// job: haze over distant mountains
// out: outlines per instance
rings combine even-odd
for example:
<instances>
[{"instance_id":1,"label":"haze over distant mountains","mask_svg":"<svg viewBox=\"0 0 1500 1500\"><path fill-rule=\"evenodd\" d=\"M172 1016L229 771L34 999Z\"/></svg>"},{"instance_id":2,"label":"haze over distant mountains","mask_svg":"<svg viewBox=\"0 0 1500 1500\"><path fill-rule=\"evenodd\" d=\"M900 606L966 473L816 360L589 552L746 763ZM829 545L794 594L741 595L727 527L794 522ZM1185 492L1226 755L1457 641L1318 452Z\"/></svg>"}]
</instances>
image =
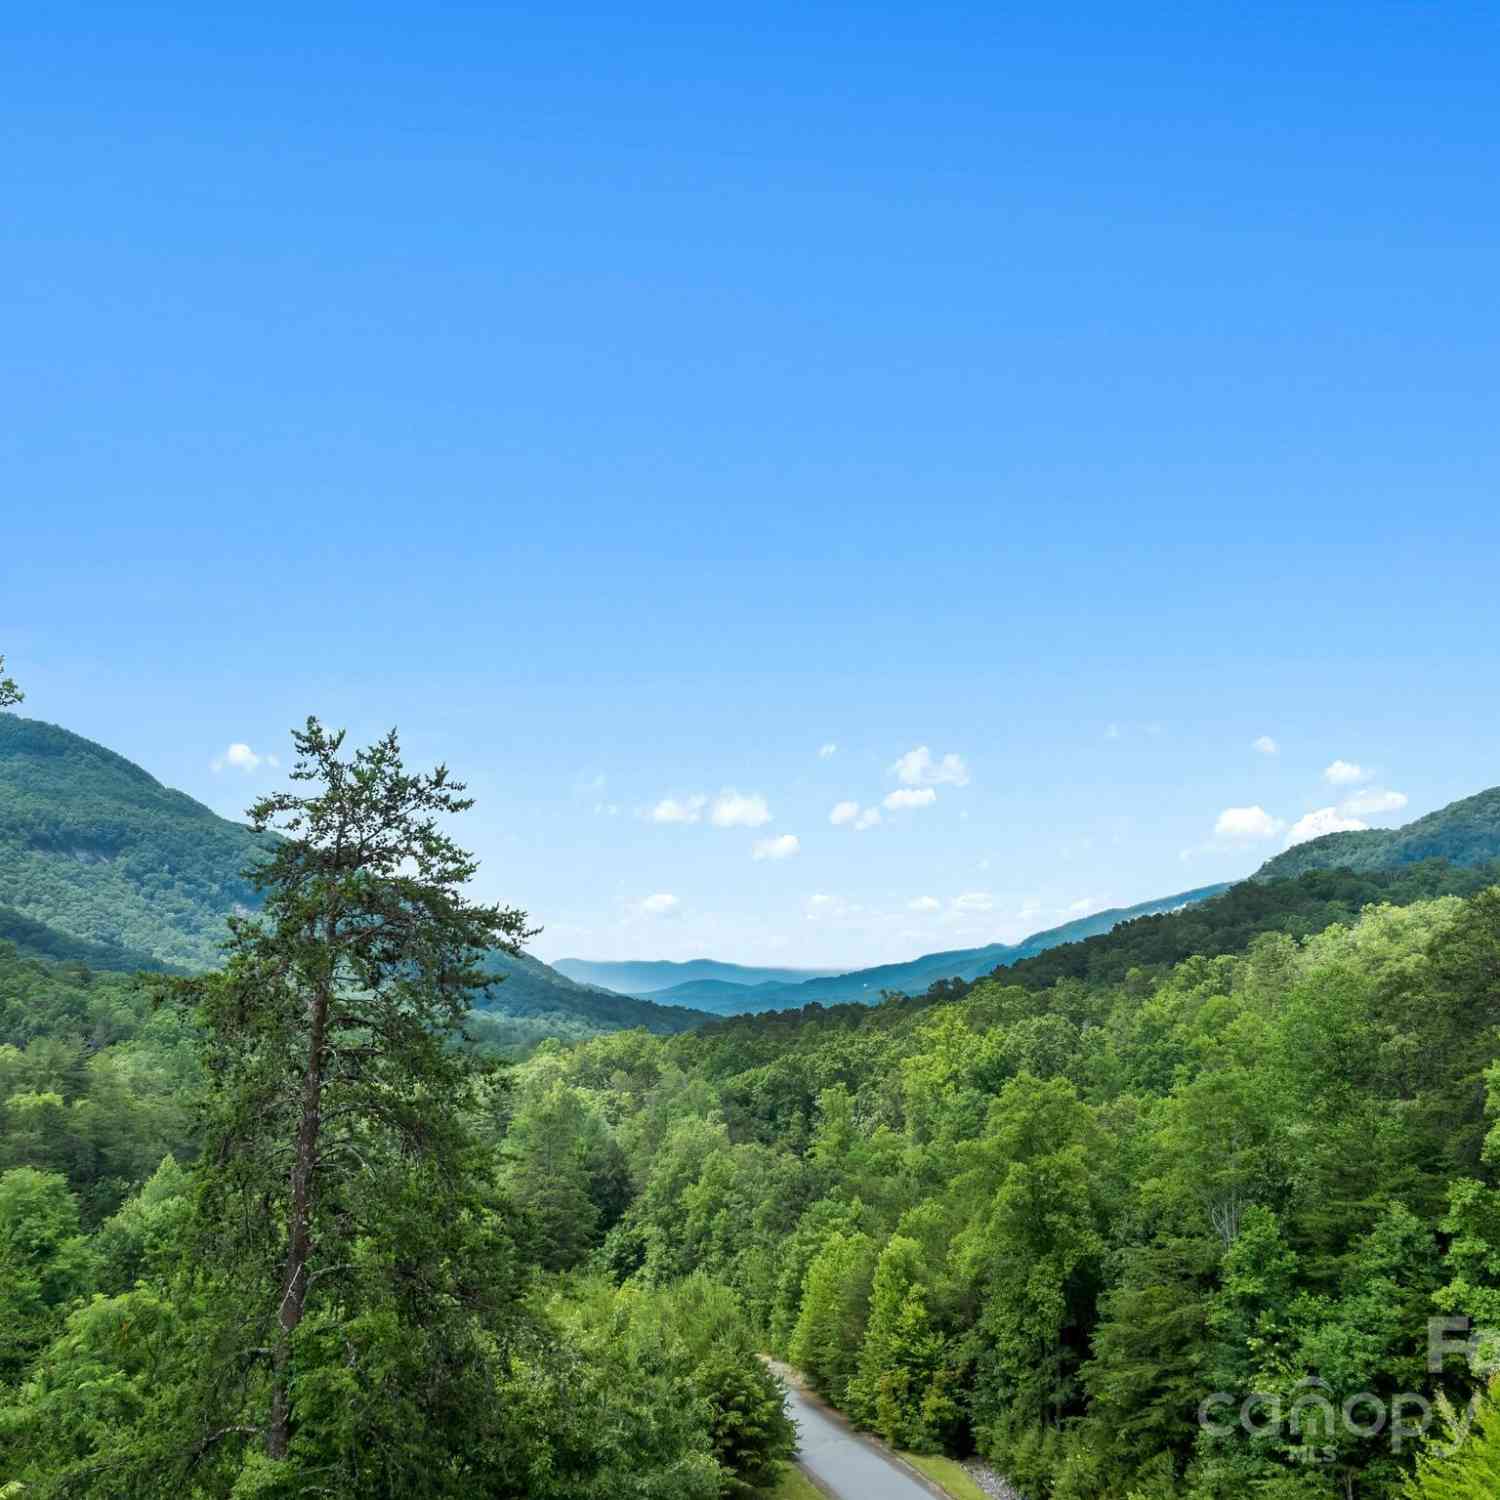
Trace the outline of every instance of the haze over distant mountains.
<instances>
[{"instance_id":1,"label":"haze over distant mountains","mask_svg":"<svg viewBox=\"0 0 1500 1500\"><path fill-rule=\"evenodd\" d=\"M1034 955L1054 946L1102 933L1131 918L1164 912L1207 899L1228 888L1217 883L1127 908L1106 910L1033 935L1016 944L1001 943L924 955L910 961L789 981L732 982L717 978L693 979L651 992L657 1003L692 1006L720 1015L799 1008L810 1003L875 1002L886 992L921 993L941 979L976 979L1001 965ZM592 971L665 970L670 964L587 964ZM681 966L755 973L754 969L699 960ZM575 973L585 962L571 959L558 967L572 966Z\"/></svg>"},{"instance_id":2,"label":"haze over distant mountains","mask_svg":"<svg viewBox=\"0 0 1500 1500\"><path fill-rule=\"evenodd\" d=\"M598 962L573 958L556 960L552 967L574 980L629 994L645 995L698 982L718 982L731 985L794 984L805 980L833 975L842 971L832 968L788 968L748 966L711 960Z\"/></svg>"},{"instance_id":3,"label":"haze over distant mountains","mask_svg":"<svg viewBox=\"0 0 1500 1500\"><path fill-rule=\"evenodd\" d=\"M1231 888L1228 883L1202 887L1126 908L1110 909L1027 937L1020 942L928 954L907 962L799 979L749 978L769 971L702 960L681 964L643 962L591 964L583 960L566 960L559 966L576 973L584 971L605 988L623 987L638 977L693 971L693 977L648 992L657 1003L695 1007L721 1015L799 1008L810 1003L873 1002L888 990L917 995L943 979L972 980L1064 944L1075 943L1103 934L1122 923L1202 903ZM1269 860L1251 877L1258 881L1292 878L1312 870L1346 868L1362 873L1396 870L1425 860L1440 859L1461 867L1480 866L1500 857L1500 790L1499 786L1450 805L1397 829L1341 832L1308 841Z\"/></svg>"}]
</instances>

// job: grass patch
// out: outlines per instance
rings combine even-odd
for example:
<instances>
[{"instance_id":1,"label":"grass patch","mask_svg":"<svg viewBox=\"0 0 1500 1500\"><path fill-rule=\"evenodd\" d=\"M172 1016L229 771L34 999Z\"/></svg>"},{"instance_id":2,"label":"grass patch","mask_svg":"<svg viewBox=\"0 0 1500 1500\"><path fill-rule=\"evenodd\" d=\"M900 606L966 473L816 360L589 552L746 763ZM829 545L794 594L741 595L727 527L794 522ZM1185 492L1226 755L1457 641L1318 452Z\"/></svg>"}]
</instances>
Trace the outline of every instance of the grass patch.
<instances>
[{"instance_id":1,"label":"grass patch","mask_svg":"<svg viewBox=\"0 0 1500 1500\"><path fill-rule=\"evenodd\" d=\"M988 1500L984 1493L959 1462L948 1458L902 1453L900 1457L937 1484L955 1500Z\"/></svg>"},{"instance_id":2,"label":"grass patch","mask_svg":"<svg viewBox=\"0 0 1500 1500\"><path fill-rule=\"evenodd\" d=\"M813 1485L795 1466L788 1465L784 1468L780 1482L772 1489L760 1492L767 1500L827 1500L826 1496Z\"/></svg>"}]
</instances>

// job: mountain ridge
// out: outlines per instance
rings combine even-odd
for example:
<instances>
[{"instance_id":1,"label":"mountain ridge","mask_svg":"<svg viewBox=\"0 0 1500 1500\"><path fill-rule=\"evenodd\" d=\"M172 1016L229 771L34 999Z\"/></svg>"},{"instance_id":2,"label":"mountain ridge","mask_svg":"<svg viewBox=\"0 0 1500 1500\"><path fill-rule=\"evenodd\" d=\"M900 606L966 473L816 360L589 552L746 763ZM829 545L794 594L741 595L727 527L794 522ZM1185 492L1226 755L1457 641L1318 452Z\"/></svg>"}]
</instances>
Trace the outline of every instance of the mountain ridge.
<instances>
[{"instance_id":1,"label":"mountain ridge","mask_svg":"<svg viewBox=\"0 0 1500 1500\"><path fill-rule=\"evenodd\" d=\"M718 1016L800 1008L813 1002L824 1004L878 1000L888 990L917 995L943 979L978 979L996 968L1054 947L1106 932L1120 923L1205 901L1229 888L1227 883L1218 883L1122 908L1109 908L1058 926L1036 932L1014 944L995 943L972 948L946 950L917 956L913 960L858 969L795 983L744 987L692 982L652 993L657 1003L699 1006Z\"/></svg>"},{"instance_id":2,"label":"mountain ridge","mask_svg":"<svg viewBox=\"0 0 1500 1500\"><path fill-rule=\"evenodd\" d=\"M550 966L569 978L626 994L641 996L696 982L715 982L748 987L769 983L793 983L835 975L843 971L830 967L796 967L745 965L709 959L597 961L569 957L555 960Z\"/></svg>"},{"instance_id":3,"label":"mountain ridge","mask_svg":"<svg viewBox=\"0 0 1500 1500\"><path fill-rule=\"evenodd\" d=\"M243 872L276 838L224 818L184 793L168 787L126 757L56 724L0 713L0 940L25 956L115 972L208 970L218 963L228 915L257 905L257 893ZM518 1045L547 1036L580 1037L639 1026L660 1035L693 1028L709 1018L701 1011L644 1001L568 979L529 954L514 955L492 953L489 966L506 978L476 1006L476 1015L505 1026L504 1041Z\"/></svg>"},{"instance_id":4,"label":"mountain ridge","mask_svg":"<svg viewBox=\"0 0 1500 1500\"><path fill-rule=\"evenodd\" d=\"M1327 834L1297 845L1265 862L1250 878L1260 881L1291 877L1316 869L1344 868L1359 873L1393 869L1431 859L1444 859L1457 866L1475 866L1500 858L1500 785L1457 800L1396 828L1355 830Z\"/></svg>"}]
</instances>

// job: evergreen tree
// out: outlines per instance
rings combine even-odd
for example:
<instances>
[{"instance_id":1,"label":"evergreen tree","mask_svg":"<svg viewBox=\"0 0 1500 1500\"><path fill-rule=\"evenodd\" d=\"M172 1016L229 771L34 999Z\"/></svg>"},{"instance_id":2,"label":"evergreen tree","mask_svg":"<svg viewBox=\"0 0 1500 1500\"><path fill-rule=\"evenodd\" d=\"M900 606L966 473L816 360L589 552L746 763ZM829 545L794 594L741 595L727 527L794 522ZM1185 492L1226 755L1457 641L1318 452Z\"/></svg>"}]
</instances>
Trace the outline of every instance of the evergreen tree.
<instances>
[{"instance_id":1,"label":"evergreen tree","mask_svg":"<svg viewBox=\"0 0 1500 1500\"><path fill-rule=\"evenodd\" d=\"M267 1485L289 1460L366 1494L376 1472L403 1494L443 1493L461 1444L441 1442L443 1425L486 1387L480 1365L497 1316L517 1290L506 1284L508 1251L484 1205L489 1163L468 1130L478 1071L461 1038L461 1022L476 993L490 983L480 961L492 947L514 952L529 933L524 912L470 903L462 894L477 865L442 829L440 821L471 806L443 766L426 775L406 772L395 731L345 760L343 738L311 718L298 734L292 779L310 792L272 794L251 808L253 827L281 834L271 857L251 873L265 900L261 914L235 918L223 974L171 983L179 997L194 1003L204 1029L211 1093L192 1247L215 1304L234 1311L205 1342L204 1424L213 1435L250 1436L263 1445Z\"/></svg>"}]
</instances>

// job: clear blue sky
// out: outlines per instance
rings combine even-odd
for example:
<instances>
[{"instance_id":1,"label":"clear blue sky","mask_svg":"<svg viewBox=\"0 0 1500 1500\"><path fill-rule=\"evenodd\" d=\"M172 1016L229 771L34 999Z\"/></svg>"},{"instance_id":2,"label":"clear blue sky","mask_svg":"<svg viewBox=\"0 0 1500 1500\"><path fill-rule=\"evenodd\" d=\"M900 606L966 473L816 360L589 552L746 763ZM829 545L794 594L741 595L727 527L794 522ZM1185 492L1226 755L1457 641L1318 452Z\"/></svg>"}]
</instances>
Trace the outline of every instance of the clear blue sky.
<instances>
[{"instance_id":1,"label":"clear blue sky","mask_svg":"<svg viewBox=\"0 0 1500 1500\"><path fill-rule=\"evenodd\" d=\"M0 25L0 315L0 639L36 713L103 741L220 810L234 812L277 773L216 763L232 742L284 756L287 728L312 710L362 736L398 722L414 756L449 759L482 799L468 826L490 892L528 905L547 926L543 956L690 956L850 965L1018 935L1091 903L1133 901L1249 871L1310 811L1396 822L1497 781L1499 631L1500 11L1492 4L594 7L358 5L10 7ZM861 831L828 820L841 800L869 808L901 789L936 795ZM890 769L918 746L963 763L936 786ZM724 788L766 801L763 825L714 826ZM790 835L797 852L756 860L754 845ZM698 821L653 821L669 796ZM1362 780L1328 781L1335 760L1362 766Z\"/></svg>"}]
</instances>

